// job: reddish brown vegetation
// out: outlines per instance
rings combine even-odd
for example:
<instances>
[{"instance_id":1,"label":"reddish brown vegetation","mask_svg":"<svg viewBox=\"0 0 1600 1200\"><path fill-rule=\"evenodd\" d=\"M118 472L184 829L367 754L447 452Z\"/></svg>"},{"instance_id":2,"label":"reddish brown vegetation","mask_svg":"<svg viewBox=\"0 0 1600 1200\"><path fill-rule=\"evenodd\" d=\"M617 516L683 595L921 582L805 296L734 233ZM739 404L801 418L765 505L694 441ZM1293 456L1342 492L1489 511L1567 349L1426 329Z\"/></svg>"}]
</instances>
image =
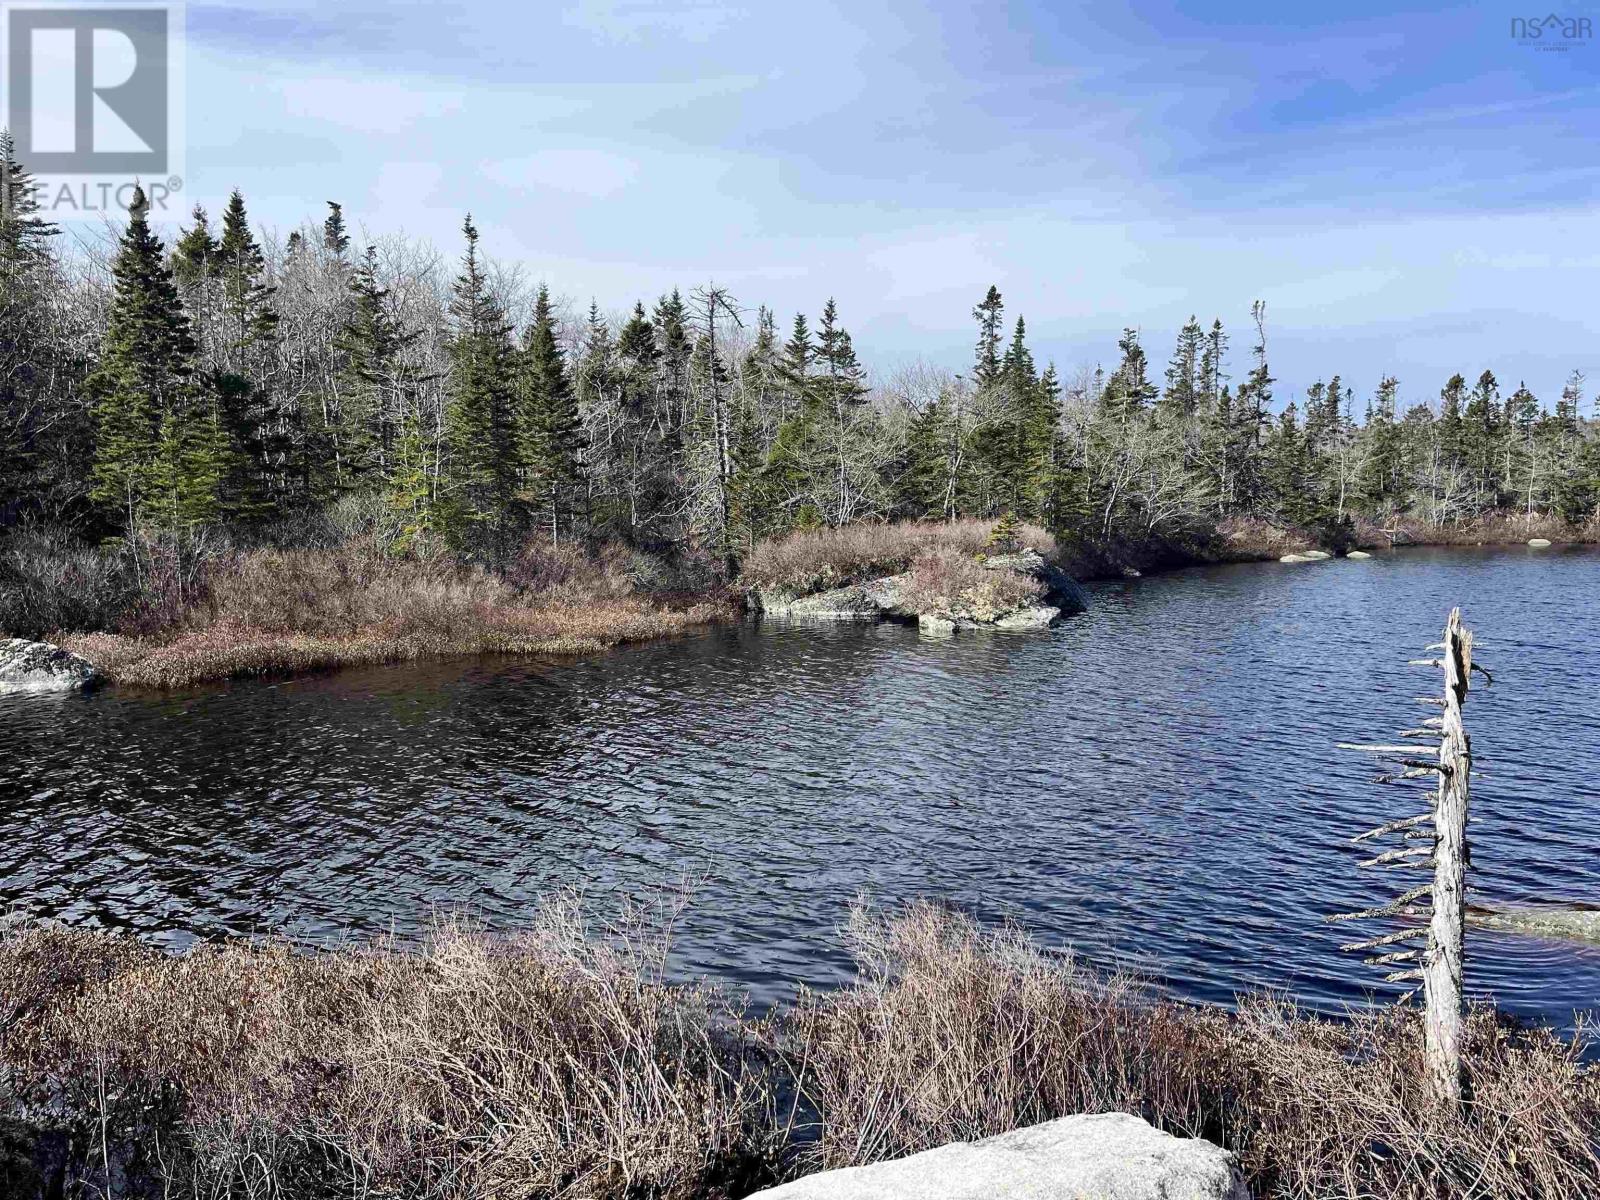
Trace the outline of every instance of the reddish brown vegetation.
<instances>
[{"instance_id":1,"label":"reddish brown vegetation","mask_svg":"<svg viewBox=\"0 0 1600 1200\"><path fill-rule=\"evenodd\" d=\"M94 633L65 637L63 644L98 665L114 682L145 687L180 687L204 680L466 654L577 654L686 631L730 614L730 605L711 596L687 603L645 595L632 586L620 554L593 560L577 552L530 551L499 574L450 562L395 558L353 545L334 550L259 550L217 559L208 565L184 602L157 620L124 634Z\"/></svg>"},{"instance_id":2,"label":"reddish brown vegetation","mask_svg":"<svg viewBox=\"0 0 1600 1200\"><path fill-rule=\"evenodd\" d=\"M969 519L950 522L862 523L841 528L800 531L756 545L743 565L743 579L749 587L799 596L903 572L922 554L942 550L971 559L989 550L995 522ZM1018 530L1018 542L1052 559L1057 550L1054 538L1038 527L1023 524Z\"/></svg>"},{"instance_id":3,"label":"reddish brown vegetation","mask_svg":"<svg viewBox=\"0 0 1600 1200\"><path fill-rule=\"evenodd\" d=\"M776 1021L750 1020L711 988L665 984L661 943L642 934L589 941L570 906L557 904L529 934L500 940L449 927L413 954L385 945L312 954L235 943L172 958L116 936L31 927L0 936L0 1116L8 1111L74 1131L79 1179L92 1192L109 1173L155 1177L152 1194L401 1197L716 1197L739 1195L761 1179L879 1159L1081 1111L1131 1110L1174 1132L1207 1136L1238 1152L1257 1196L1295 1200L1567 1200L1600 1194L1600 1073L1580 1061L1577 1043L1509 1027L1486 1010L1472 1014L1465 1051L1476 1099L1464 1114L1432 1108L1422 1081L1418 1023L1413 1009L1329 1022L1260 997L1233 1014L1153 999L1129 978L1102 979L1008 931L989 933L941 909L919 904L890 919L860 915L849 932L862 978L842 992L803 994L792 1012Z\"/></svg>"}]
</instances>

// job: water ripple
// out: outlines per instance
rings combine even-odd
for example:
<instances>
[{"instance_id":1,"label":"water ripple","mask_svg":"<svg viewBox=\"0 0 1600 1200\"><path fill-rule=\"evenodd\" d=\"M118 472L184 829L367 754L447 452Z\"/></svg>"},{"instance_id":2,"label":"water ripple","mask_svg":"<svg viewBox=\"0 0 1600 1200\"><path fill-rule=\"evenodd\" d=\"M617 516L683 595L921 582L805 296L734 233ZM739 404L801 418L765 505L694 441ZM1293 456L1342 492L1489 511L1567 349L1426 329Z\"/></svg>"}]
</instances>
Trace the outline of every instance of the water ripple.
<instances>
[{"instance_id":1,"label":"water ripple","mask_svg":"<svg viewBox=\"0 0 1600 1200\"><path fill-rule=\"evenodd\" d=\"M1393 991L1337 945L1351 932L1322 918L1384 898L1392 882L1357 873L1348 835L1404 809L1408 796L1370 784L1371 767L1332 743L1393 733L1435 681L1402 661L1435 636L1450 605L1461 603L1497 671L1495 688L1475 693L1468 715L1485 775L1475 789L1474 841L1479 903L1597 898L1600 735L1594 680L1600 675L1600 554L1409 551L1369 562L1205 570L1096 587L1092 612L1048 634L925 640L906 627L741 627L568 664L494 660L378 669L162 697L117 696L0 698L0 904L181 945L199 937L276 932L317 941L379 931L416 932L439 906L465 906L499 927L525 921L538 894L572 884L606 904L691 879L698 895L679 932L678 969L716 973L771 1001L846 973L835 932L854 896L938 896L988 918L1014 917L1045 941L1106 964L1133 963L1181 994L1226 1002L1242 989L1274 987L1327 1010ZM1475 930L1469 945L1468 982L1515 1011L1562 1024L1600 1002L1600 951Z\"/></svg>"}]
</instances>

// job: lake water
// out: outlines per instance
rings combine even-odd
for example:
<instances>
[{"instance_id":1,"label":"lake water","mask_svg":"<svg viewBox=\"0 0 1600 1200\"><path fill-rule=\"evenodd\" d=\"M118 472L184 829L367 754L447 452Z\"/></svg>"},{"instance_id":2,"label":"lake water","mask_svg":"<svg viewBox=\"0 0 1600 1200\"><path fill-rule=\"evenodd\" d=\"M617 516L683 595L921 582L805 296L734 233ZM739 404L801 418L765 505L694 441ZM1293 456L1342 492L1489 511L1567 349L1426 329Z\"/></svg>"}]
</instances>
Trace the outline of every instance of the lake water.
<instances>
[{"instance_id":1,"label":"lake water","mask_svg":"<svg viewBox=\"0 0 1600 1200\"><path fill-rule=\"evenodd\" d=\"M688 879L695 897L678 925L676 969L724 977L767 1002L848 974L836 932L853 898L938 897L987 919L1013 918L1050 946L1070 946L1097 963L1134 965L1177 994L1225 1003L1241 990L1271 986L1326 1010L1397 990L1336 945L1354 932L1323 917L1392 897L1398 877L1358 871L1349 835L1417 808L1407 790L1372 785L1372 765L1335 741L1386 739L1424 713L1411 697L1439 689L1439 672L1406 667L1459 603L1497 682L1472 694L1466 713L1483 776L1474 786L1475 903L1600 900L1600 553L1412 550L1370 561L1203 569L1091 588L1092 610L1050 632L929 639L906 627L747 625L567 663L490 660L373 669L159 696L0 697L0 907L128 931L174 946L202 937L275 933L319 941L386 930L413 935L439 907L466 906L497 928L525 922L541 893L579 885L601 910ZM1600 949L1471 930L1467 983L1518 1013L1567 1025L1576 1009L1600 1006Z\"/></svg>"}]
</instances>

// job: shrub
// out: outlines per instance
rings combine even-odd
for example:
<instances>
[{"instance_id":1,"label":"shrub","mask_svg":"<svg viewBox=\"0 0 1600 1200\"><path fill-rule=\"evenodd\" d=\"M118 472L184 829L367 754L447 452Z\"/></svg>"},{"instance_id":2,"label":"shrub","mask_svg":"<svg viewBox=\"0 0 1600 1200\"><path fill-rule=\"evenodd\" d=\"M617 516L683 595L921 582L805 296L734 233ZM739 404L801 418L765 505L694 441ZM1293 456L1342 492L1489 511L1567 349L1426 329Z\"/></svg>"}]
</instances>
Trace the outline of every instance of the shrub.
<instances>
[{"instance_id":1,"label":"shrub","mask_svg":"<svg viewBox=\"0 0 1600 1200\"><path fill-rule=\"evenodd\" d=\"M39 639L56 630L89 630L114 627L135 604L138 594L137 577L124 555L84 545L63 531L41 526L27 526L0 537L0 635Z\"/></svg>"},{"instance_id":2,"label":"shrub","mask_svg":"<svg viewBox=\"0 0 1600 1200\"><path fill-rule=\"evenodd\" d=\"M963 520L946 523L855 524L836 529L800 530L756 545L744 563L743 579L747 587L804 595L906 570L922 552L943 547L972 557L992 549L989 544L994 522ZM1056 545L1050 535L1037 527L1021 524L1015 533L1019 543L1050 559L1056 555Z\"/></svg>"},{"instance_id":3,"label":"shrub","mask_svg":"<svg viewBox=\"0 0 1600 1200\"><path fill-rule=\"evenodd\" d=\"M948 546L924 550L914 561L899 594L901 604L914 611L949 617L959 616L988 621L1039 599L1046 590L1045 585L1036 579L1008 569L989 569L971 555Z\"/></svg>"},{"instance_id":4,"label":"shrub","mask_svg":"<svg viewBox=\"0 0 1600 1200\"><path fill-rule=\"evenodd\" d=\"M0 932L0 1111L72 1127L90 1195L111 1175L152 1175L162 1195L380 1198L730 1197L778 1175L866 1163L1085 1111L1129 1110L1176 1134L1207 1137L1235 1151L1259 1200L1569 1200L1600 1195L1600 1069L1582 1062L1582 1042L1515 1026L1486 1008L1471 1013L1463 1050L1475 1098L1465 1112L1433 1108L1422 1079L1420 1015L1408 1007L1328 1021L1266 996L1246 998L1236 1014L1159 999L1127 975L1103 977L1005 927L995 931L925 902L887 915L858 910L846 930L859 978L839 992L803 992L786 1016L755 1020L714 987L665 983L665 923L635 921L591 939L573 903L560 899L525 933L497 939L450 922L409 954L388 943L303 954L281 945L222 944L171 957L119 936L32 926Z\"/></svg>"},{"instance_id":5,"label":"shrub","mask_svg":"<svg viewBox=\"0 0 1600 1200\"><path fill-rule=\"evenodd\" d=\"M1464 1053L1477 1096L1466 1115L1433 1109L1423 1080L1420 1018L1415 1008L1392 1009L1339 1022L1308 1016L1271 997L1246 998L1237 1015L1152 998L1127 977L1099 978L1065 955L1049 955L1011 929L986 933L968 919L919 903L893 917L858 914L849 930L861 981L839 994L803 994L793 1018L787 1050L818 1123L805 1165L825 1169L902 1155L954 1140L972 1140L1073 1112L1131 1111L1174 1133L1211 1138L1238 1153L1255 1196L1288 1200L1383 1197L1410 1200L1556 1200L1600 1194L1600 1070L1582 1063L1580 1043L1512 1026L1488 1009L1471 1014Z\"/></svg>"},{"instance_id":6,"label":"shrub","mask_svg":"<svg viewBox=\"0 0 1600 1200\"><path fill-rule=\"evenodd\" d=\"M775 1120L751 1040L763 1027L738 1020L714 988L670 986L662 981L663 944L629 931L614 940L588 940L571 905L557 902L529 932L504 940L448 924L412 955L385 945L316 954L293 953L285 945L210 945L175 958L107 935L40 928L11 934L0 945L0 1060L17 1097L76 1118L114 1174L143 1175L160 1185L152 1194L431 1197L654 1196L666 1199L726 1195L772 1161Z\"/></svg>"}]
</instances>

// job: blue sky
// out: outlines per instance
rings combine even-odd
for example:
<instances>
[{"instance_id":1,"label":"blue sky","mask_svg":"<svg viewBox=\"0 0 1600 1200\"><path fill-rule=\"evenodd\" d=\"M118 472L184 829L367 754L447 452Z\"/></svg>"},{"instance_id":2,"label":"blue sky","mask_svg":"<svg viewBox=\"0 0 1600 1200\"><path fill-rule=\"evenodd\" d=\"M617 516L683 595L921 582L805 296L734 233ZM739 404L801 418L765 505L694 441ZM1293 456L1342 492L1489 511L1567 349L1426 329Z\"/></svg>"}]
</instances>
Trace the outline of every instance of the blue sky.
<instances>
[{"instance_id":1,"label":"blue sky","mask_svg":"<svg viewBox=\"0 0 1600 1200\"><path fill-rule=\"evenodd\" d=\"M1492 367L1504 382L1523 379L1548 401L1574 366L1600 385L1600 38L1556 54L1514 41L1509 6L1205 4L752 4L602 0L434 5L286 0L269 5L189 3L188 196L214 209L238 185L257 220L286 229L334 199L375 234L404 229L456 253L461 215L470 207L494 256L521 260L558 293L611 310L714 277L747 304L815 313L832 293L867 360L881 370L918 356L959 368L971 353L971 307L992 281L1028 320L1036 355L1070 369L1114 358L1119 329L1137 325L1158 363L1189 313L1230 325L1242 375L1251 300L1264 298L1280 399L1337 370L1363 394L1393 372L1406 400L1434 397L1448 373Z\"/></svg>"}]
</instances>

